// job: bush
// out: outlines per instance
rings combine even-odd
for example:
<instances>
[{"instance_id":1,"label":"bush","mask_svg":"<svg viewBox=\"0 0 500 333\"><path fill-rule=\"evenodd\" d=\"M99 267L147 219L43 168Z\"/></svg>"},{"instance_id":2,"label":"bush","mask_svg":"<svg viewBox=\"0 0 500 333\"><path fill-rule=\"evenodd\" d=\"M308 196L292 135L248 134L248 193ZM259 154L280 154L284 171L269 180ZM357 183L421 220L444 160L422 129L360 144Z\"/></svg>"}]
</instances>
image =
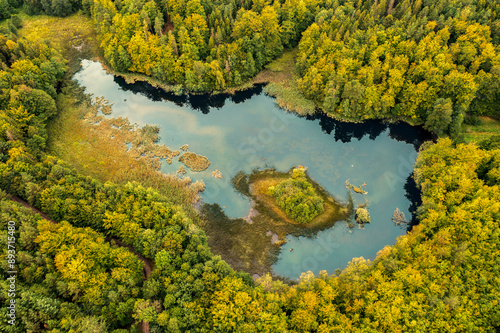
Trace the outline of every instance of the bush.
<instances>
[{"instance_id":1,"label":"bush","mask_svg":"<svg viewBox=\"0 0 500 333\"><path fill-rule=\"evenodd\" d=\"M277 185L269 188L269 192L276 200L277 205L291 218L300 223L308 223L319 214L323 212L323 200L315 191L312 185L307 181L304 169L300 168L293 169L292 178L283 181Z\"/></svg>"}]
</instances>

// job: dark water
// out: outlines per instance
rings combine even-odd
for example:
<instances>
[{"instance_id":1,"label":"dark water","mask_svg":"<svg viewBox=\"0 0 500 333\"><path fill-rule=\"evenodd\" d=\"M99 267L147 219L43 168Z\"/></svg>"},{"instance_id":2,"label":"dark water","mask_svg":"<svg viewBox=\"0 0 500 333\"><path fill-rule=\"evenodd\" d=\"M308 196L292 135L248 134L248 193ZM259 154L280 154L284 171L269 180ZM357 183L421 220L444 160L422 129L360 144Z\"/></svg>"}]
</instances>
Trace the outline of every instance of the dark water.
<instances>
[{"instance_id":1,"label":"dark water","mask_svg":"<svg viewBox=\"0 0 500 333\"><path fill-rule=\"evenodd\" d=\"M132 123L160 125L161 142L174 150L185 144L189 144L190 151L207 156L211 162L211 166L200 174L188 171L187 176L194 180L203 180L207 187L201 198L208 203L219 203L229 217L245 217L248 213L250 204L247 198L237 193L230 184L230 178L240 170L247 173L256 168L273 167L280 171L286 171L296 165L306 166L311 177L341 202L347 200L346 180L357 186L366 182L367 195L354 194L355 203L367 202L372 221L364 230L349 229L346 222L337 223L334 227L318 233L315 238L289 237L289 242L285 244L273 269L275 273L295 279L304 271L311 270L316 274L323 270L333 273L336 268L343 269L353 257L375 258L377 252L385 246L394 244L397 237L406 233L406 227L395 226L391 219L394 209L399 208L410 220L412 207L419 201L418 193L410 176L417 155L417 151L423 140L431 138L420 129L404 124L386 124L376 121L369 121L362 124L341 123L323 115L300 117L277 108L273 99L262 93L262 86L232 96L186 95L180 97L161 91L143 83L127 84L121 79L105 73L98 62L84 61L82 70L74 76L88 93L104 97L114 104L112 116L126 116ZM175 159L172 164L163 163L161 171L174 174L181 164ZM222 171L223 179L214 179L211 174L216 169Z\"/></svg>"}]
</instances>

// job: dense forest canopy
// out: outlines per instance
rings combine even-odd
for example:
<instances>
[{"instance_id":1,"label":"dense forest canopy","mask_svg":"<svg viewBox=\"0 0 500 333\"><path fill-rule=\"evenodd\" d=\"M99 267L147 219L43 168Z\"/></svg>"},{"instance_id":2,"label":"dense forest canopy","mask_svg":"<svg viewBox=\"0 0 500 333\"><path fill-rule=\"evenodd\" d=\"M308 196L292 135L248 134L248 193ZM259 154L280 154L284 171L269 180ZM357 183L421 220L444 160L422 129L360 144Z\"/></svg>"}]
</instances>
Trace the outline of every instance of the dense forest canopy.
<instances>
[{"instance_id":1,"label":"dense forest canopy","mask_svg":"<svg viewBox=\"0 0 500 333\"><path fill-rule=\"evenodd\" d=\"M315 0L202 2L198 0L182 1L125 1L95 0L91 10L102 44L104 55L111 67L119 72L138 72L191 91L222 90L227 87L238 85L252 77L287 48L298 46L297 65L300 74L299 87L306 98L311 99L329 115L346 120L397 118L420 124L439 135L457 136L466 113L498 117L499 77L498 43L500 39L500 25L495 2L473 1L321 1Z\"/></svg>"},{"instance_id":2,"label":"dense forest canopy","mask_svg":"<svg viewBox=\"0 0 500 333\"><path fill-rule=\"evenodd\" d=\"M129 0L113 1L109 0L57 1L25 0L23 6L31 11L63 16L80 9L92 16L106 60L115 71L140 73L175 86L177 91L184 89L195 92L220 91L249 80L286 49L298 46L297 65L300 74L299 87L303 94L331 116L347 120L396 118L420 124L439 135L457 136L465 114L499 116L496 106L500 95L499 76L500 8L496 2L464 0L446 1L409 1L297 0L275 1ZM15 0L2 0L4 8L13 8L23 3Z\"/></svg>"},{"instance_id":3,"label":"dense forest canopy","mask_svg":"<svg viewBox=\"0 0 500 333\"><path fill-rule=\"evenodd\" d=\"M316 101L327 113L346 119L391 118L395 117L426 124L426 128L440 135L446 134L457 135L465 113L498 117L498 43L499 39L497 9L494 2L468 1L465 5L458 1L440 1L436 2L416 1L403 1L392 9L393 0L385 10L386 2L382 0L379 4L356 6L349 2L340 4L330 12L329 20L321 20L312 24L304 33L299 45L298 67L302 74L299 84L306 96Z\"/></svg>"},{"instance_id":4,"label":"dense forest canopy","mask_svg":"<svg viewBox=\"0 0 500 333\"><path fill-rule=\"evenodd\" d=\"M289 285L265 275L255 284L247 273L237 272L210 251L205 234L186 212L157 191L135 183L119 184L100 181L79 173L46 151L47 123L59 110L56 104L67 68L65 61L49 42L19 38L16 32L20 27L16 13L23 4L25 9L63 16L81 9L93 16L106 60L115 70L139 72L195 91L220 90L249 79L286 48L299 46L297 61L302 91L333 115L350 119L401 118L421 123L438 134L456 134L465 113L497 116L499 23L497 3L484 1L302 1L155 1L127 0L118 1L0 0L0 19L10 19L0 39L0 243L2 247L0 269L7 277L8 221L16 221L17 254L17 326L7 325L8 280L0 280L1 328L8 332L137 332L139 322L149 322L150 332L223 332L444 331L498 331L500 327L500 256L500 137L493 137L476 145L455 144L448 138L425 146L419 155L413 176L422 193L422 204L418 210L420 224L390 247L382 249L374 263L356 257L345 270L332 275L304 273L297 285ZM50 222L11 200L13 195L49 215ZM148 277L142 272L148 259L154 264Z\"/></svg>"}]
</instances>

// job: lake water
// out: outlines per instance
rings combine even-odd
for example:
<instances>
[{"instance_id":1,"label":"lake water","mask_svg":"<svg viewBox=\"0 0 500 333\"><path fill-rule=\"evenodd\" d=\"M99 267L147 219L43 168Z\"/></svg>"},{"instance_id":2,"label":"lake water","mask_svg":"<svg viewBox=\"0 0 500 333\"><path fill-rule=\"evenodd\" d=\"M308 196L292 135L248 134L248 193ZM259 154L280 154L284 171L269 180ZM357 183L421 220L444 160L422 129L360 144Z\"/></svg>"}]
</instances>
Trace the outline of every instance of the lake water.
<instances>
[{"instance_id":1,"label":"lake water","mask_svg":"<svg viewBox=\"0 0 500 333\"><path fill-rule=\"evenodd\" d=\"M207 187L201 197L205 203L219 203L229 217L247 217L250 207L249 200L235 191L229 181L240 170L248 173L257 168L273 167L280 171L286 171L297 165L307 166L310 176L336 198L345 202L347 198L346 180L357 186L366 183L367 195L353 194L355 203L367 202L372 221L363 229L349 229L346 222L339 222L332 228L320 232L314 237L289 237L273 267L274 273L295 279L304 271L312 270L316 274L323 270L333 273L337 267L343 269L353 257L375 258L377 252L385 246L394 244L397 237L406 233L406 227L396 226L390 218L397 207L411 220L410 208L418 199L418 193L409 177L416 159L418 147L429 136L420 129L404 124L386 124L374 121L358 124L341 123L325 116L301 117L278 108L273 99L263 94L261 86L232 96L177 96L158 90L145 83L127 84L121 79L106 73L99 63L85 60L75 78L89 93L107 98L113 105L113 117L123 116L140 125L155 124L160 127L160 142L177 151L183 144L189 144L189 151L207 156L212 163L208 169L199 173L188 171L186 175L195 180L203 180ZM175 159L172 164L162 163L161 171L174 174L182 164ZM223 179L216 179L210 174L216 169L222 172Z\"/></svg>"}]
</instances>

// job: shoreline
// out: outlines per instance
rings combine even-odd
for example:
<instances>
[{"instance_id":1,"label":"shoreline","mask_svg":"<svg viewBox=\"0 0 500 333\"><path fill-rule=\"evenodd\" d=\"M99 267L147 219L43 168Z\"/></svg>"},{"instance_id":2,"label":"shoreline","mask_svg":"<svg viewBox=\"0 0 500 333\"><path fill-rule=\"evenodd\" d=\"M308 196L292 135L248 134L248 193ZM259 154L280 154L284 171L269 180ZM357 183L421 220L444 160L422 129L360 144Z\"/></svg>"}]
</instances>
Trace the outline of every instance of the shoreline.
<instances>
[{"instance_id":1,"label":"shoreline","mask_svg":"<svg viewBox=\"0 0 500 333\"><path fill-rule=\"evenodd\" d=\"M296 49L285 52L279 57L270 63L260 72L249 81L238 86L227 88L221 91L213 91L199 92L189 91L180 85L173 85L163 82L141 73L123 73L115 71L107 65L105 59L100 56L95 55L89 59L101 63L106 73L122 78L128 84L145 83L155 88L179 97L184 96L200 96L204 95L213 96L229 95L232 96L255 88L259 85L264 85L263 90L265 94L275 99L275 104L286 112L293 113L300 117L304 117L316 115L324 115L335 120L343 122L361 124L366 121L375 120L390 124L401 122L407 123L412 126L422 126L423 124L408 119L400 118L375 118L359 119L347 118L331 113L325 112L323 108L312 101L307 99L302 95L293 97L291 101L286 98L287 90L297 89L295 81L298 77L294 78L295 72L295 65L290 63L290 57L295 57ZM283 59L289 63L283 65Z\"/></svg>"}]
</instances>

